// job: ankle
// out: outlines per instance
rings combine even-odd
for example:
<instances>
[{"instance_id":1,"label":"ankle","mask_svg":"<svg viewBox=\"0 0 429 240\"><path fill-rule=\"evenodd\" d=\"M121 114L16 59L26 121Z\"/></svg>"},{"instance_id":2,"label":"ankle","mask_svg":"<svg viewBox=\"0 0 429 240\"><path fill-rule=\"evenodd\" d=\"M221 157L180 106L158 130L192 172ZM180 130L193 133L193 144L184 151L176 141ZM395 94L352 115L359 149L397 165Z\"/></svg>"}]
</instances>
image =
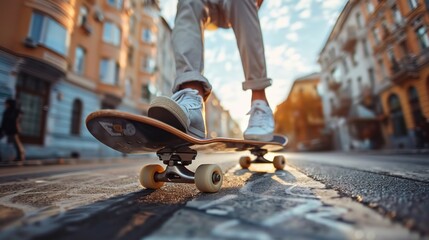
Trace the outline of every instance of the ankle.
<instances>
[{"instance_id":1,"label":"ankle","mask_svg":"<svg viewBox=\"0 0 429 240\"><path fill-rule=\"evenodd\" d=\"M200 82L196 81L190 81L192 82L187 82L183 83L180 87L180 89L184 89L188 88L196 90L198 90L198 94L204 99L204 88L202 84Z\"/></svg>"},{"instance_id":2,"label":"ankle","mask_svg":"<svg viewBox=\"0 0 429 240\"><path fill-rule=\"evenodd\" d=\"M256 100L260 100L264 101L269 105L268 101L266 97L265 90L253 90L252 93L251 102L255 101Z\"/></svg>"}]
</instances>

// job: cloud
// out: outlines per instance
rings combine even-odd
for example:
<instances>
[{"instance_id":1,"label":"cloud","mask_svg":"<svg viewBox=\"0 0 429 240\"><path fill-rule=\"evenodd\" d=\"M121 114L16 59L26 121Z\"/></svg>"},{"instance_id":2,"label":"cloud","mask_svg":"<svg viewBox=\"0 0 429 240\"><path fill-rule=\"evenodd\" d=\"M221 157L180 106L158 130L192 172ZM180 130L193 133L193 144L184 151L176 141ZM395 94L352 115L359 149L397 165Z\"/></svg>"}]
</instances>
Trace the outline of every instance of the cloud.
<instances>
[{"instance_id":1,"label":"cloud","mask_svg":"<svg viewBox=\"0 0 429 240\"><path fill-rule=\"evenodd\" d=\"M295 31L300 29L304 27L304 26L303 22L297 22L293 23L290 27L290 30Z\"/></svg>"},{"instance_id":2,"label":"cloud","mask_svg":"<svg viewBox=\"0 0 429 240\"><path fill-rule=\"evenodd\" d=\"M161 13L162 15L166 20L169 24L170 26L174 26L174 19L176 14L177 8L177 0L161 0L160 3L161 9Z\"/></svg>"},{"instance_id":3,"label":"cloud","mask_svg":"<svg viewBox=\"0 0 429 240\"><path fill-rule=\"evenodd\" d=\"M311 9L307 9L303 11L299 14L300 19L301 18L302 19L306 19L310 17L311 15Z\"/></svg>"},{"instance_id":4,"label":"cloud","mask_svg":"<svg viewBox=\"0 0 429 240\"><path fill-rule=\"evenodd\" d=\"M227 72L231 72L233 68L233 66L231 62L229 61L227 62L226 62L224 67Z\"/></svg>"},{"instance_id":5,"label":"cloud","mask_svg":"<svg viewBox=\"0 0 429 240\"><path fill-rule=\"evenodd\" d=\"M221 35L223 39L228 41L235 40L235 36L232 30L226 30L228 31L224 31Z\"/></svg>"},{"instance_id":6,"label":"cloud","mask_svg":"<svg viewBox=\"0 0 429 240\"><path fill-rule=\"evenodd\" d=\"M282 29L288 27L290 24L290 17L288 16L286 17L282 17L277 18L277 19L274 24L273 27L276 30Z\"/></svg>"},{"instance_id":7,"label":"cloud","mask_svg":"<svg viewBox=\"0 0 429 240\"><path fill-rule=\"evenodd\" d=\"M312 0L299 0L297 4L295 6L295 10L298 11L304 10L306 9L310 9L312 6ZM326 0L328 1L330 0Z\"/></svg>"},{"instance_id":8,"label":"cloud","mask_svg":"<svg viewBox=\"0 0 429 240\"><path fill-rule=\"evenodd\" d=\"M298 34L295 32L290 32L292 33L288 33L286 36L286 40L287 39L294 42L298 41Z\"/></svg>"}]
</instances>

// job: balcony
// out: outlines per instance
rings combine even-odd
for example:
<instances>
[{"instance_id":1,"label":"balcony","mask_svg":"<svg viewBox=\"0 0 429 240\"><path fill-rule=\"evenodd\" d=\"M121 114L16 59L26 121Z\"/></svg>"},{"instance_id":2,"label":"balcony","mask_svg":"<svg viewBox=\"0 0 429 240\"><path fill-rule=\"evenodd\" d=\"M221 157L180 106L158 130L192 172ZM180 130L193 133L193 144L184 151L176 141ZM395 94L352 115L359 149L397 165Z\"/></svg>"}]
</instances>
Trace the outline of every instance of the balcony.
<instances>
[{"instance_id":1,"label":"balcony","mask_svg":"<svg viewBox=\"0 0 429 240\"><path fill-rule=\"evenodd\" d=\"M372 106L373 102L374 94L373 95L373 90L370 86L366 86L364 87L363 87L361 92L360 93L358 97L359 98L359 102L363 104L365 106Z\"/></svg>"},{"instance_id":2,"label":"balcony","mask_svg":"<svg viewBox=\"0 0 429 240\"><path fill-rule=\"evenodd\" d=\"M357 42L360 37L360 30L355 26L349 26L346 31L346 36L342 45L342 49L347 52L352 53L354 50Z\"/></svg>"},{"instance_id":3,"label":"balcony","mask_svg":"<svg viewBox=\"0 0 429 240\"><path fill-rule=\"evenodd\" d=\"M391 78L392 82L399 85L406 81L410 79L415 79L419 77L417 58L413 56L407 56L403 58L398 62L393 62L392 65L391 71L392 75Z\"/></svg>"},{"instance_id":4,"label":"balcony","mask_svg":"<svg viewBox=\"0 0 429 240\"><path fill-rule=\"evenodd\" d=\"M340 117L344 117L348 115L352 102L350 91L344 91L339 94L337 104L334 105L332 111L331 115L334 116Z\"/></svg>"},{"instance_id":5,"label":"balcony","mask_svg":"<svg viewBox=\"0 0 429 240\"><path fill-rule=\"evenodd\" d=\"M328 88L332 91L337 91L341 86L341 82L340 82L333 80L329 80L328 83Z\"/></svg>"}]
</instances>

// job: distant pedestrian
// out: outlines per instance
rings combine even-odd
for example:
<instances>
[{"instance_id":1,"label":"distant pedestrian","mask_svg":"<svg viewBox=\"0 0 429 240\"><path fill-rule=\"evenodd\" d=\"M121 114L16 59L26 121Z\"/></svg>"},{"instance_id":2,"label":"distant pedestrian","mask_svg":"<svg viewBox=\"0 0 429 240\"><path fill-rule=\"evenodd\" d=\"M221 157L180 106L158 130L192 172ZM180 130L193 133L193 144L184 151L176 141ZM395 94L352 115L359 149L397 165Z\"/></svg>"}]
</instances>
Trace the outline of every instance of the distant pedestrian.
<instances>
[{"instance_id":1,"label":"distant pedestrian","mask_svg":"<svg viewBox=\"0 0 429 240\"><path fill-rule=\"evenodd\" d=\"M0 129L0 138L6 135L8 143L10 143L14 145L17 155L15 161L25 161L25 151L19 137L20 131L19 123L22 112L16 105L16 101L12 99L7 99L5 102L5 111L4 111Z\"/></svg>"}]
</instances>

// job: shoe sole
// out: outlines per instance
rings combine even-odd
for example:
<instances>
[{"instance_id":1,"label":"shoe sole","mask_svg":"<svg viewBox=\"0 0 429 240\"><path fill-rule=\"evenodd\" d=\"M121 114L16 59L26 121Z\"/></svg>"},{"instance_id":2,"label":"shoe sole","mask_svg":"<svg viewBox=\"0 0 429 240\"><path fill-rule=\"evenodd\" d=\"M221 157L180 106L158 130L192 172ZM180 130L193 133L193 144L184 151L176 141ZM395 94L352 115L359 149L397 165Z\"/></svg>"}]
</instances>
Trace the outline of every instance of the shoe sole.
<instances>
[{"instance_id":1,"label":"shoe sole","mask_svg":"<svg viewBox=\"0 0 429 240\"><path fill-rule=\"evenodd\" d=\"M176 102L169 98L160 96L156 98L151 102L150 107L148 111L148 116L155 119L159 120L184 132L192 136L199 138L205 138L205 133L201 131L190 126L188 118L185 113L182 109Z\"/></svg>"},{"instance_id":2,"label":"shoe sole","mask_svg":"<svg viewBox=\"0 0 429 240\"><path fill-rule=\"evenodd\" d=\"M248 135L244 135L244 139L247 140L263 141L268 142L272 141L274 137L273 134L258 135L250 134Z\"/></svg>"}]
</instances>

